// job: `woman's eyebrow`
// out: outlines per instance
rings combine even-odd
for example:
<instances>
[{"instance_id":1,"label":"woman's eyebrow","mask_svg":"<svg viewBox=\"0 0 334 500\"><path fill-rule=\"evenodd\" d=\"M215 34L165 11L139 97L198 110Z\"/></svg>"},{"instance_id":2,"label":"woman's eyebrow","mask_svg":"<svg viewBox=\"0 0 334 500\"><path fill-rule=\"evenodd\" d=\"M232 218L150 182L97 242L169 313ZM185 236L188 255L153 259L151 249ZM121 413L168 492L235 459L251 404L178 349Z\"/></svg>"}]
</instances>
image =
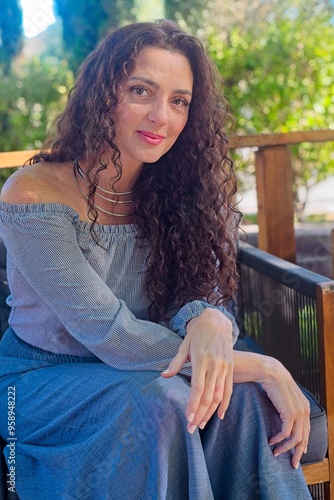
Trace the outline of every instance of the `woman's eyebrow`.
<instances>
[{"instance_id":1,"label":"woman's eyebrow","mask_svg":"<svg viewBox=\"0 0 334 500\"><path fill-rule=\"evenodd\" d=\"M139 76L135 76L135 75L128 78L128 81L133 80L138 80L143 82L151 86L156 89L159 89L160 87L157 83L152 80L145 77ZM173 90L173 93L182 94L186 94L190 96L192 96L192 92L190 90L182 89L177 89Z\"/></svg>"}]
</instances>

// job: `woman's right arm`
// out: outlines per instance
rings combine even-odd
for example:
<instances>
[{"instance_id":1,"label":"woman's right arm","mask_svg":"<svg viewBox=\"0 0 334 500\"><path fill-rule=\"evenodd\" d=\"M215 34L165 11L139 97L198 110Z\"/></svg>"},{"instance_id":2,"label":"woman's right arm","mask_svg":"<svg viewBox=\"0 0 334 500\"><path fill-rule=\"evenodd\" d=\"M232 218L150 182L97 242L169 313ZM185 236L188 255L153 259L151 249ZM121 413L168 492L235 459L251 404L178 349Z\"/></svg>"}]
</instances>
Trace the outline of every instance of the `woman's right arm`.
<instances>
[{"instance_id":1,"label":"woman's right arm","mask_svg":"<svg viewBox=\"0 0 334 500\"><path fill-rule=\"evenodd\" d=\"M58 317L68 332L77 340L103 361L115 368L126 370L164 370L170 361L176 354L183 340L177 333L153 322L137 319L127 306L123 300L118 299L91 266L79 248L73 223L74 214L69 207L50 209L50 205L38 206L38 214L34 205L4 205L0 202L1 233L11 261L34 290ZM189 363L186 373L190 374Z\"/></svg>"}]
</instances>

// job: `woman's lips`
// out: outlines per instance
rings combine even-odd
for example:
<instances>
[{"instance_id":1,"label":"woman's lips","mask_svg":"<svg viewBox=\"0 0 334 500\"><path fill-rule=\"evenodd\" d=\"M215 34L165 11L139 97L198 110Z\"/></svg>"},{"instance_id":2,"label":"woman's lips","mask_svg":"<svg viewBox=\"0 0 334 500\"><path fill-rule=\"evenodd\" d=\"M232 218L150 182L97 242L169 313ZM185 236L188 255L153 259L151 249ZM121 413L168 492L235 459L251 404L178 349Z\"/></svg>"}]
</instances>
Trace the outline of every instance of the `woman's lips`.
<instances>
[{"instance_id":1,"label":"woman's lips","mask_svg":"<svg viewBox=\"0 0 334 500\"><path fill-rule=\"evenodd\" d=\"M158 145L162 143L162 142L165 138L164 136L158 135L147 131L143 131L139 130L137 132L145 142L149 143L147 144Z\"/></svg>"}]
</instances>

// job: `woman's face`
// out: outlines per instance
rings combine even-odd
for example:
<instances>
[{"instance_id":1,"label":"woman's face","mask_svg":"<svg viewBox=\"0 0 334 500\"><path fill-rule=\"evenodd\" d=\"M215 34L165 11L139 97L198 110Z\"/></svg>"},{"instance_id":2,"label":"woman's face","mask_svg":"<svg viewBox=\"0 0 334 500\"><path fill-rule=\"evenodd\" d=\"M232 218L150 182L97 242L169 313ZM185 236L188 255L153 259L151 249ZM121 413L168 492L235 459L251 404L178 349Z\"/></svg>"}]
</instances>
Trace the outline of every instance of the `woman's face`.
<instances>
[{"instance_id":1,"label":"woman's face","mask_svg":"<svg viewBox=\"0 0 334 500\"><path fill-rule=\"evenodd\" d=\"M140 52L135 68L121 87L119 98L115 111L116 137L115 141L120 151L123 168L130 167L135 168L139 167L144 163L154 163L172 147L187 122L189 106L191 101L193 82L193 77L190 65L186 57L179 53L152 47L147 47Z\"/></svg>"}]
</instances>

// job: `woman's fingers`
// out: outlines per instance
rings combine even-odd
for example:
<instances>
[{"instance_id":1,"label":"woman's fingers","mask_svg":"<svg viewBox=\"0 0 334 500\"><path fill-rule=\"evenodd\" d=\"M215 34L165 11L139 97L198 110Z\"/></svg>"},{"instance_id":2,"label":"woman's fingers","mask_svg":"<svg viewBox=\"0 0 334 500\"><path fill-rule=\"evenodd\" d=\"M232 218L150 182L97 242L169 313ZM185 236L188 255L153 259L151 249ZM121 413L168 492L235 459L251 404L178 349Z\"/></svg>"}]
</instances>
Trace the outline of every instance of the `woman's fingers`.
<instances>
[{"instance_id":1,"label":"woman's fingers","mask_svg":"<svg viewBox=\"0 0 334 500\"><path fill-rule=\"evenodd\" d=\"M310 422L309 418L310 412L310 408L309 403L289 373L285 371L275 384L262 384L272 402L279 413L282 423L281 431L269 440L269 444L277 444L273 452L276 457L285 452L294 448L293 456L291 463L293 467L297 468L303 454L307 448L310 430Z\"/></svg>"},{"instance_id":2,"label":"woman's fingers","mask_svg":"<svg viewBox=\"0 0 334 500\"><path fill-rule=\"evenodd\" d=\"M297 469L300 463L300 461L305 451L305 442L307 445L308 440L308 436L306 437L305 435L305 438L297 444L295 445L295 449L291 462L292 466Z\"/></svg>"},{"instance_id":3,"label":"woman's fingers","mask_svg":"<svg viewBox=\"0 0 334 500\"><path fill-rule=\"evenodd\" d=\"M276 447L275 448L273 453L275 457L294 448L294 452L292 458L291 463L294 468L298 468L302 456L307 448L309 431L302 431L297 432L295 436L293 435L285 440L282 444Z\"/></svg>"},{"instance_id":4,"label":"woman's fingers","mask_svg":"<svg viewBox=\"0 0 334 500\"><path fill-rule=\"evenodd\" d=\"M229 372L226 377L225 382L223 396L218 411L218 418L223 419L230 402L233 390L233 371L229 371Z\"/></svg>"},{"instance_id":5,"label":"woman's fingers","mask_svg":"<svg viewBox=\"0 0 334 500\"><path fill-rule=\"evenodd\" d=\"M294 468L298 468L298 466L303 454L306 452L309 438L310 426L309 416L307 412L304 416L297 416L292 426L289 423L286 427L283 422L282 431L269 440L270 444L282 443L274 448L274 456L277 456L294 448L294 451L291 464ZM286 429L291 428L290 432Z\"/></svg>"},{"instance_id":6,"label":"woman's fingers","mask_svg":"<svg viewBox=\"0 0 334 500\"><path fill-rule=\"evenodd\" d=\"M297 416L296 414L295 418L286 419L282 424L281 431L274 436L270 438L269 443L270 445L282 443L284 440L286 443L286 440L290 439L293 427L294 421ZM286 451L290 448L286 448L286 450L284 451ZM278 450L278 446L276 449Z\"/></svg>"},{"instance_id":7,"label":"woman's fingers","mask_svg":"<svg viewBox=\"0 0 334 500\"><path fill-rule=\"evenodd\" d=\"M188 420L188 432L193 433L198 425L202 422L202 418L206 413L212 402L215 384L213 377L207 374L207 369L206 365L197 361L195 355L195 359L192 359L192 368L191 387L189 399L186 411L186 415Z\"/></svg>"},{"instance_id":8,"label":"woman's fingers","mask_svg":"<svg viewBox=\"0 0 334 500\"><path fill-rule=\"evenodd\" d=\"M177 354L172 360L169 365L167 369L160 374L165 378L168 378L173 376L177 374L181 369L184 364L189 358L189 354L188 347L184 341L181 345Z\"/></svg>"},{"instance_id":9,"label":"woman's fingers","mask_svg":"<svg viewBox=\"0 0 334 500\"><path fill-rule=\"evenodd\" d=\"M213 394L212 402L207 410L204 415L200 417L201 423L200 421L199 428L204 429L205 425L210 419L216 411L219 418L223 419L226 411L229 405L232 393L233 381L233 376L229 371L224 379L223 375L217 378Z\"/></svg>"},{"instance_id":10,"label":"woman's fingers","mask_svg":"<svg viewBox=\"0 0 334 500\"><path fill-rule=\"evenodd\" d=\"M191 392L187 408L188 425L188 429L192 434L197 426L202 430L218 408L218 416L222 419L229 404L232 392L233 378L233 374L231 366L227 365L220 366L216 366L215 370L208 370L204 374L202 365L198 373L195 369L193 373L191 385Z\"/></svg>"}]
</instances>

